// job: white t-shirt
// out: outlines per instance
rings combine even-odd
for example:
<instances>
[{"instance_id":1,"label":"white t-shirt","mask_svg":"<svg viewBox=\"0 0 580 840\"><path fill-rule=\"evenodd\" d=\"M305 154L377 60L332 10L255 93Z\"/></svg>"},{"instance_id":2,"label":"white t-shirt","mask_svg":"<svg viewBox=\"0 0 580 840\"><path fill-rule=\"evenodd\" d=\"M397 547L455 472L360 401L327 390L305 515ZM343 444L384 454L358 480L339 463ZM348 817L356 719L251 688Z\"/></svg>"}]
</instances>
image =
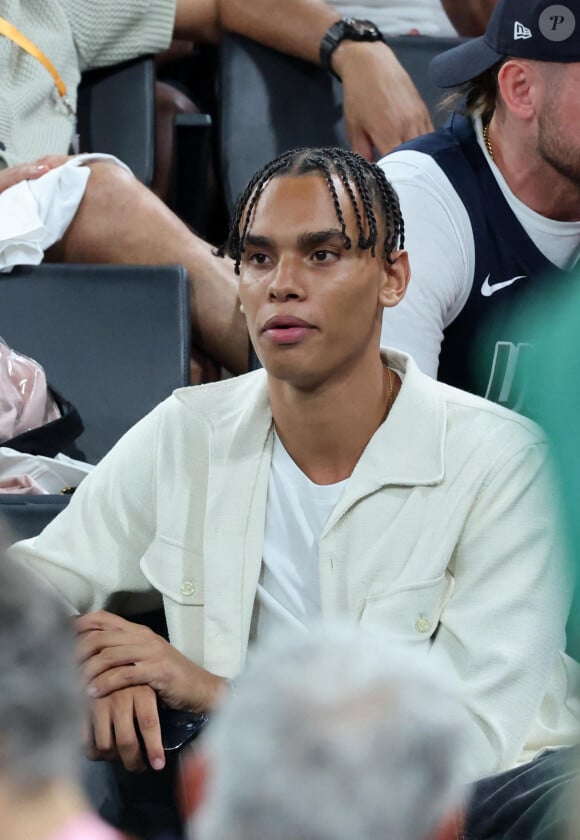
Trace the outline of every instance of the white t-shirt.
<instances>
[{"instance_id":1,"label":"white t-shirt","mask_svg":"<svg viewBox=\"0 0 580 840\"><path fill-rule=\"evenodd\" d=\"M411 279L406 296L400 304L384 312L381 345L395 346L411 355L426 374L436 377L444 329L458 316L469 295L473 284L475 267L475 247L471 223L466 208L446 175L430 155L418 151L404 150L390 154L378 162L398 193L405 222L405 245L409 253L411 269ZM513 194L498 168L486 152L485 158L516 218L544 256L561 269L573 269L580 257L580 222L562 222L549 219L530 209ZM476 120L475 127L480 146L485 151L480 120Z\"/></svg>"},{"instance_id":2,"label":"white t-shirt","mask_svg":"<svg viewBox=\"0 0 580 840\"><path fill-rule=\"evenodd\" d=\"M371 20L385 33L391 35L400 35L407 34L413 30L417 30L420 35L435 36L454 36L456 32L443 9L439 0L373 0L328 0L342 15Z\"/></svg>"},{"instance_id":3,"label":"white t-shirt","mask_svg":"<svg viewBox=\"0 0 580 840\"><path fill-rule=\"evenodd\" d=\"M329 516L341 495L347 480L329 485L316 485L299 469L275 433L268 489L262 568L257 589L253 639L261 641L284 628L307 628L321 616L318 549L319 540Z\"/></svg>"}]
</instances>

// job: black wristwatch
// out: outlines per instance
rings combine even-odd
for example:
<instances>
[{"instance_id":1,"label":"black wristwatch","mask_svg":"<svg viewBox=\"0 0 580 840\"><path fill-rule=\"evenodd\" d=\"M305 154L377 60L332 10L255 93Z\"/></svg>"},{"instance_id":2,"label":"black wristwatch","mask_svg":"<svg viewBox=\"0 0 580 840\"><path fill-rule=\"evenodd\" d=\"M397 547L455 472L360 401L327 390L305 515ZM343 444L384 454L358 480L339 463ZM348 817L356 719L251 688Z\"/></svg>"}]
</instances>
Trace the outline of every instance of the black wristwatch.
<instances>
[{"instance_id":1,"label":"black wristwatch","mask_svg":"<svg viewBox=\"0 0 580 840\"><path fill-rule=\"evenodd\" d=\"M350 17L346 17L335 22L327 31L321 41L320 48L320 63L323 69L338 77L331 67L331 59L335 50L343 40L374 42L384 40L382 33L375 24L368 20L361 20Z\"/></svg>"}]
</instances>

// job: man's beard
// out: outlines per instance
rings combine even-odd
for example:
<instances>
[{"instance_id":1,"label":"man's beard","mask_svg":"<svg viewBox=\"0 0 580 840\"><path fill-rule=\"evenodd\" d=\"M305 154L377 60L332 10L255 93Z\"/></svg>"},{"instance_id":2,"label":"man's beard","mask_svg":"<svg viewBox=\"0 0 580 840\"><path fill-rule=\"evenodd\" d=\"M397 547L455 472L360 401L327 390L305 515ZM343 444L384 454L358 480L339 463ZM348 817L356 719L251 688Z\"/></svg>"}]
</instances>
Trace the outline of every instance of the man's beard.
<instances>
[{"instance_id":1,"label":"man's beard","mask_svg":"<svg viewBox=\"0 0 580 840\"><path fill-rule=\"evenodd\" d=\"M551 105L542 111L538 124L538 132L537 149L539 154L556 172L569 181L576 187L580 189L580 145L573 147L566 144L563 140L561 134L558 130L559 122L556 118L557 110Z\"/></svg>"}]
</instances>

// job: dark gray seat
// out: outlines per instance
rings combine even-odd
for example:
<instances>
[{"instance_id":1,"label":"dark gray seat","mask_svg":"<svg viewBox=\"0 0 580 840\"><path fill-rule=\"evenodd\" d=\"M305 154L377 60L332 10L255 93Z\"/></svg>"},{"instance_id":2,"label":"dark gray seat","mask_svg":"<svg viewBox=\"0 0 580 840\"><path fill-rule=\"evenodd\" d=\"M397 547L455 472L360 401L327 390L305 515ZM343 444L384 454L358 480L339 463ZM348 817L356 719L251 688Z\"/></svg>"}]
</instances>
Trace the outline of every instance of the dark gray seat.
<instances>
[{"instance_id":1,"label":"dark gray seat","mask_svg":"<svg viewBox=\"0 0 580 840\"><path fill-rule=\"evenodd\" d=\"M132 266L43 264L37 267L16 269L10 274L0 276L0 335L13 348L36 359L44 366L48 381L78 408L85 427L77 443L89 462L97 462L129 428L175 389L188 383L190 336L188 279L182 266Z\"/></svg>"},{"instance_id":2,"label":"dark gray seat","mask_svg":"<svg viewBox=\"0 0 580 840\"><path fill-rule=\"evenodd\" d=\"M220 66L220 140L222 175L228 208L231 214L236 199L256 170L277 155L292 148L303 146L347 146L342 110L342 90L339 82L314 65L283 54L236 35L228 35L223 39ZM415 36L405 36L386 40L411 76L429 108L434 124L442 124L448 116L436 108L441 92L428 80L427 69L433 56L459 43L459 38L431 38Z\"/></svg>"},{"instance_id":3,"label":"dark gray seat","mask_svg":"<svg viewBox=\"0 0 580 840\"><path fill-rule=\"evenodd\" d=\"M148 187L153 183L155 163L155 66L152 58L146 56L106 68L90 71L83 74L78 94L78 126L81 152L110 153L126 163L138 179ZM203 235L205 230L205 204L207 171L211 151L212 121L208 114L188 114L177 114L174 124L174 157L171 188L167 203L187 224Z\"/></svg>"},{"instance_id":4,"label":"dark gray seat","mask_svg":"<svg viewBox=\"0 0 580 840\"><path fill-rule=\"evenodd\" d=\"M3 551L18 540L35 536L41 532L44 528L68 503L70 496L59 496L53 495L41 496L37 495L33 496L22 495L0 494L0 551Z\"/></svg>"},{"instance_id":5,"label":"dark gray seat","mask_svg":"<svg viewBox=\"0 0 580 840\"><path fill-rule=\"evenodd\" d=\"M115 155L129 166L137 178L148 186L152 183L154 168L155 75L153 58L143 57L107 68L90 71L83 75L78 97L78 127L81 151L109 153Z\"/></svg>"}]
</instances>

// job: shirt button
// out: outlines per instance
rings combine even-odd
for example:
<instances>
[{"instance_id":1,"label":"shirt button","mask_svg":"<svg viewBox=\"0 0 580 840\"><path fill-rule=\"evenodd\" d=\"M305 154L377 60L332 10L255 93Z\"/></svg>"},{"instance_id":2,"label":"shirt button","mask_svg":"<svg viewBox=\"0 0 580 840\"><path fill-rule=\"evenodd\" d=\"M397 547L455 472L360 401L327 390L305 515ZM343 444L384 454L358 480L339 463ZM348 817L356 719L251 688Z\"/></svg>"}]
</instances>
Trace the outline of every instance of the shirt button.
<instances>
[{"instance_id":1,"label":"shirt button","mask_svg":"<svg viewBox=\"0 0 580 840\"><path fill-rule=\"evenodd\" d=\"M194 584L191 580L185 580L181 585L180 589L181 593L185 596L191 596L196 592L196 588Z\"/></svg>"},{"instance_id":2,"label":"shirt button","mask_svg":"<svg viewBox=\"0 0 580 840\"><path fill-rule=\"evenodd\" d=\"M415 626L416 631L420 633L427 633L431 628L431 624L429 620L423 616L419 616L416 621Z\"/></svg>"}]
</instances>

